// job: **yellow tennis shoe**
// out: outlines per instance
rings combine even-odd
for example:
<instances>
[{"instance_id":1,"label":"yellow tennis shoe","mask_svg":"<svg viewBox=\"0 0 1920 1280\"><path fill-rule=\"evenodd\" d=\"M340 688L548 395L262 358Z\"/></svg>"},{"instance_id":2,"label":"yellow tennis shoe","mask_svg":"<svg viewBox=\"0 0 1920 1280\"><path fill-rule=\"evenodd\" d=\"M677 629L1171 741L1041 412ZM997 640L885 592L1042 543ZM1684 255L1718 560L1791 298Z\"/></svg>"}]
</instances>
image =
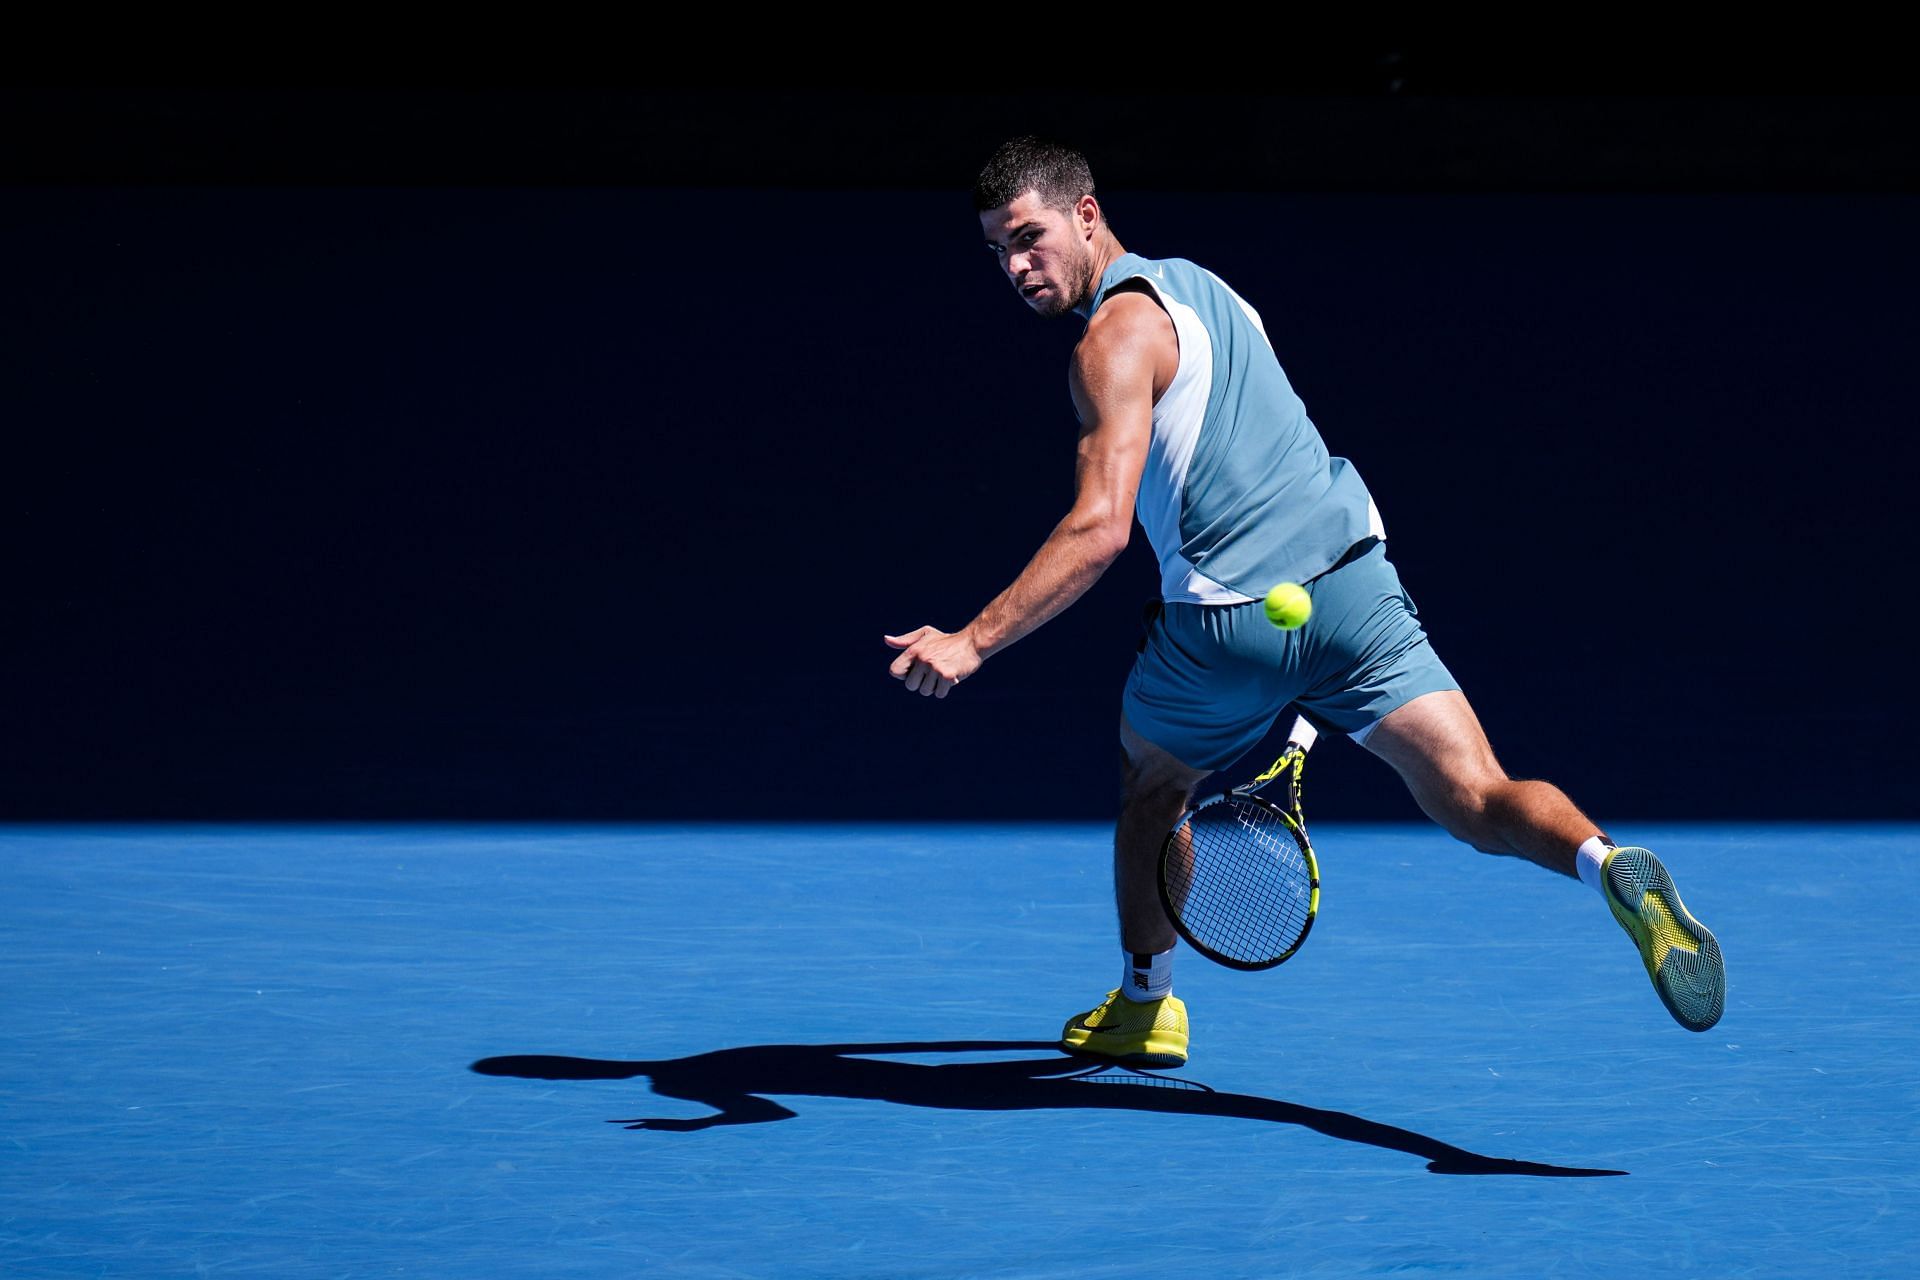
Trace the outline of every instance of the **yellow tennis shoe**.
<instances>
[{"instance_id":1,"label":"yellow tennis shoe","mask_svg":"<svg viewBox=\"0 0 1920 1280\"><path fill-rule=\"evenodd\" d=\"M1189 1042L1188 1016L1184 1002L1170 995L1154 1001L1138 1003L1123 998L1116 988L1098 1007L1067 1021L1060 1043L1067 1052L1107 1057L1128 1065L1179 1067L1186 1061Z\"/></svg>"},{"instance_id":2,"label":"yellow tennis shoe","mask_svg":"<svg viewBox=\"0 0 1920 1280\"><path fill-rule=\"evenodd\" d=\"M1714 936L1687 911L1662 863L1646 848L1623 846L1610 851L1600 866L1606 900L1615 919L1635 942L1659 997L1677 1022L1695 1032L1706 1031L1721 1018L1726 986L1722 954Z\"/></svg>"}]
</instances>

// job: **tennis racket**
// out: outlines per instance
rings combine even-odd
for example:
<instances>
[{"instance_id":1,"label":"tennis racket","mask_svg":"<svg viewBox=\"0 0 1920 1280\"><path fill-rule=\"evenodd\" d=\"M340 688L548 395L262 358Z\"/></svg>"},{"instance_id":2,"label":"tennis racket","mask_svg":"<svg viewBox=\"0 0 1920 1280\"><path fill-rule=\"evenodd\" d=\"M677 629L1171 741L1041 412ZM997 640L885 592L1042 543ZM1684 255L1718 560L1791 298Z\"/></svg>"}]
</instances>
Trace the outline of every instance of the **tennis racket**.
<instances>
[{"instance_id":1,"label":"tennis racket","mask_svg":"<svg viewBox=\"0 0 1920 1280\"><path fill-rule=\"evenodd\" d=\"M1159 864L1159 886L1163 905L1180 936L1199 953L1223 965L1244 971L1271 968L1291 958L1305 942L1319 904L1319 872L1299 804L1304 759L1318 734L1304 719L1296 719L1283 754L1268 770L1243 786L1204 800L1189 810L1165 839ZM1283 775L1286 780L1285 808L1254 794Z\"/></svg>"}]
</instances>

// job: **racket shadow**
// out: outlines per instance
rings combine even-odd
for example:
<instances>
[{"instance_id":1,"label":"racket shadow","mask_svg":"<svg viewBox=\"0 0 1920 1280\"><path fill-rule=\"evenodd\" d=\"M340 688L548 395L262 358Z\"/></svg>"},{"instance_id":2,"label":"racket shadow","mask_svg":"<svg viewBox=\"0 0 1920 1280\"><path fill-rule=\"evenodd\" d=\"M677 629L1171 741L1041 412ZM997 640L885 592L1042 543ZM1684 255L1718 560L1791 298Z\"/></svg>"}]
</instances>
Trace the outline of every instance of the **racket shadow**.
<instances>
[{"instance_id":1,"label":"racket shadow","mask_svg":"<svg viewBox=\"0 0 1920 1280\"><path fill-rule=\"evenodd\" d=\"M666 1060L607 1060L551 1055L513 1055L485 1058L470 1065L478 1074L546 1080L603 1080L649 1077L654 1094L706 1105L714 1114L690 1119L658 1117L608 1121L637 1131L686 1132L796 1118L797 1113L768 1096L864 1099L908 1106L979 1111L1102 1109L1225 1117L1302 1127L1334 1138L1425 1158L1430 1173L1554 1177L1623 1176L1626 1171L1570 1167L1485 1156L1412 1131L1346 1113L1256 1096L1223 1092L1189 1080L1062 1055L1054 1042L980 1040L743 1046ZM887 1055L988 1054L1051 1053L1050 1057L1005 1058L929 1065L885 1060Z\"/></svg>"}]
</instances>

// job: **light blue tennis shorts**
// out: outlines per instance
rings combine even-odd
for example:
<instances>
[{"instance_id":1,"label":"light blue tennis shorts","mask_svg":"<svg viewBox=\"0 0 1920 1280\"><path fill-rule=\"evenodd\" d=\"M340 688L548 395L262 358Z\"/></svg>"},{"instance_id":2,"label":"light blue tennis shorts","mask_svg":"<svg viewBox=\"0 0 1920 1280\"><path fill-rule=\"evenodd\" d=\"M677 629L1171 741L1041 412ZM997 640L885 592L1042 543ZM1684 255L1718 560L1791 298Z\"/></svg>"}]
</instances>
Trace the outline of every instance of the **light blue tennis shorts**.
<instances>
[{"instance_id":1,"label":"light blue tennis shorts","mask_svg":"<svg viewBox=\"0 0 1920 1280\"><path fill-rule=\"evenodd\" d=\"M1152 625L1124 689L1123 711L1136 732L1192 768L1221 770L1257 745L1290 703L1324 731L1358 734L1416 696L1460 688L1432 648L1382 543L1377 541L1340 566L1303 585L1314 602L1309 622L1295 631L1280 630L1265 618L1262 601L1233 605L1166 603Z\"/></svg>"}]
</instances>

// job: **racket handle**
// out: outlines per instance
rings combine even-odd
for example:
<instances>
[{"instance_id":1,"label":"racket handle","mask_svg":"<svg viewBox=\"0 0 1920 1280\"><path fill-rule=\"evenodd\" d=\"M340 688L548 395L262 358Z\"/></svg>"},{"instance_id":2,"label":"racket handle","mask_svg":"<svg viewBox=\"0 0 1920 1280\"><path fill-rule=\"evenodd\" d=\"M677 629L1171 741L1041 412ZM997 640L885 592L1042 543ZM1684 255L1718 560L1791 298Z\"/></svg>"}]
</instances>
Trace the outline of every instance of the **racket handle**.
<instances>
[{"instance_id":1,"label":"racket handle","mask_svg":"<svg viewBox=\"0 0 1920 1280\"><path fill-rule=\"evenodd\" d=\"M1289 747L1296 746L1304 753L1310 750L1318 736L1317 730L1302 717L1296 717L1288 736Z\"/></svg>"}]
</instances>

